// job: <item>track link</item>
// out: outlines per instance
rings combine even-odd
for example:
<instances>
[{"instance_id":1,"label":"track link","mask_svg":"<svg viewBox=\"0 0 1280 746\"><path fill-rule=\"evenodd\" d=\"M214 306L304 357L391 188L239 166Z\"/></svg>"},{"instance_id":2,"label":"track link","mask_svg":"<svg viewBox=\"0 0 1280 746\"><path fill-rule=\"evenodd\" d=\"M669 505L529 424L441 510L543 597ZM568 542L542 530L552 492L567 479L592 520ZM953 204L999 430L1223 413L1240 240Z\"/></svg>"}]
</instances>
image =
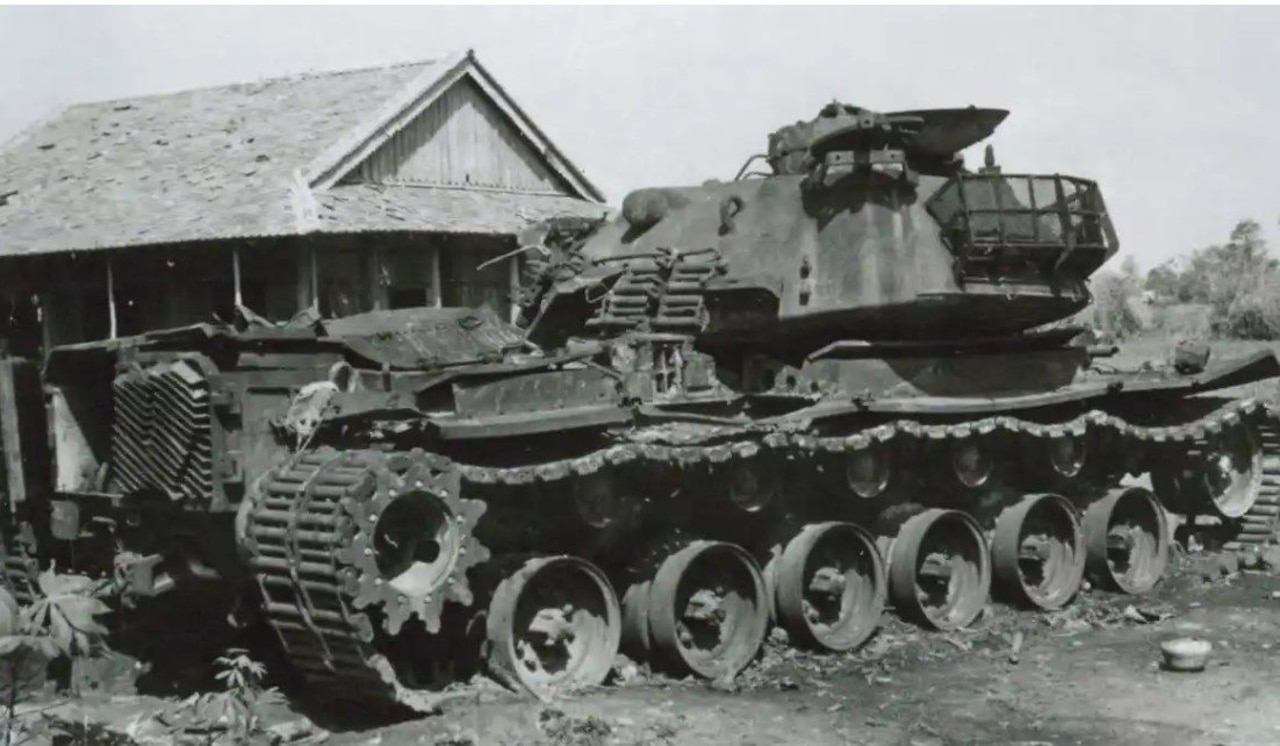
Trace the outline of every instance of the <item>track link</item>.
<instances>
[{"instance_id":1,"label":"track link","mask_svg":"<svg viewBox=\"0 0 1280 746\"><path fill-rule=\"evenodd\" d=\"M353 555L353 546L369 547L369 507L385 484L375 465L387 455L371 451L304 451L263 478L248 502L241 536L262 593L268 619L297 668L306 677L310 690L341 698L400 703L422 712L436 711L443 697L403 684L392 665L397 655L390 645L400 625L387 626L384 613L366 600L368 579ZM958 442L997 431L1037 440L1090 433L1133 443L1137 451L1145 444L1190 446L1210 435L1243 424L1259 427L1266 456L1263 495L1242 521L1244 539L1258 544L1269 539L1280 514L1280 412L1251 399L1232 402L1199 419L1178 425L1153 427L1137 425L1096 409L1065 422L1044 424L1004 415L961 423L929 424L905 419L841 435L814 435L806 422L789 427L659 427L632 431L615 445L579 457L520 467L491 467L448 463L456 477L454 493L466 491L467 485L557 483L612 471L628 463L677 470L729 463L733 459L782 458L802 461L850 453L900 439ZM481 510L459 509L473 525ZM484 562L489 553L480 547L469 562ZM469 590L452 600L471 604ZM426 618L429 634L437 630Z\"/></svg>"},{"instance_id":2,"label":"track link","mask_svg":"<svg viewBox=\"0 0 1280 746\"><path fill-rule=\"evenodd\" d=\"M264 613L296 670L306 679L308 693L320 698L403 705L420 712L436 711L443 697L424 690L407 687L401 681L386 652L404 620L401 614L391 613L397 620L387 625L388 609L365 600L364 586L382 581L365 577L359 557L369 553L367 546L352 553L358 533L370 531L361 521L369 519L366 511L387 489L385 477L388 455L369 451L305 451L263 477L252 494L241 530L241 543L249 554L249 565L261 590ZM487 558L487 552L476 552L475 562ZM470 604L469 590L463 600Z\"/></svg>"},{"instance_id":3,"label":"track link","mask_svg":"<svg viewBox=\"0 0 1280 746\"><path fill-rule=\"evenodd\" d=\"M900 420L858 430L846 435L824 436L812 433L807 422L789 423L785 428L704 426L656 427L629 432L623 442L583 456L520 467L487 467L458 464L465 483L516 485L552 482L595 474L609 468L637 462L679 470L710 464L724 464L732 460L768 457L803 460L825 455L848 455L876 444L888 444L901 439L960 442L974 436L1001 432L1026 438L1047 439L1090 433L1102 434L1140 446L1147 445L1192 445L1208 436L1245 422L1258 424L1269 434L1266 447L1272 458L1268 461L1273 500L1280 500L1280 411L1251 398L1228 403L1206 416L1183 424L1167 426L1142 426L1096 409L1063 422L1041 423L1003 415L956 423L924 423L913 420Z\"/></svg>"},{"instance_id":4,"label":"track link","mask_svg":"<svg viewBox=\"0 0 1280 746\"><path fill-rule=\"evenodd\" d=\"M1261 419L1257 432L1262 452L1263 473L1259 495L1254 505L1236 524L1236 535L1223 546L1230 550L1239 550L1265 545L1280 539L1280 411L1269 409L1267 417Z\"/></svg>"},{"instance_id":5,"label":"track link","mask_svg":"<svg viewBox=\"0 0 1280 746\"><path fill-rule=\"evenodd\" d=\"M371 485L364 468L349 455L325 457L306 453L289 465L270 472L260 487L246 529L251 556L250 565L262 593L264 611L295 668L306 677L309 687L337 692L356 683L379 690L386 685L373 662L375 655L373 625L367 614L352 609L353 595L347 590L352 572L337 561L336 552L354 524L343 503L367 499Z\"/></svg>"}]
</instances>

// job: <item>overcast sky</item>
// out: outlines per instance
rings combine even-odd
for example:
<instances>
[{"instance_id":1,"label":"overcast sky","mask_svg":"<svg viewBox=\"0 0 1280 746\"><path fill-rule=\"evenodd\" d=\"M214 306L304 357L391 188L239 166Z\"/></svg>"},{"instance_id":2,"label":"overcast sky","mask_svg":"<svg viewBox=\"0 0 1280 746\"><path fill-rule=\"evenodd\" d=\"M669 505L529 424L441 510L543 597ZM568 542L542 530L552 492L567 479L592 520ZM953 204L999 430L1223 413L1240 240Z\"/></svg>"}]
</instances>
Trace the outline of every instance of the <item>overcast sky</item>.
<instances>
[{"instance_id":1,"label":"overcast sky","mask_svg":"<svg viewBox=\"0 0 1280 746\"><path fill-rule=\"evenodd\" d=\"M69 103L171 91L289 74L414 61L471 48L507 90L616 205L630 188L731 178L746 157L763 150L769 130L812 115L833 98L880 110L973 105L1011 109L1012 114L990 140L1005 171L1055 171L1098 179L1117 225L1123 254L1133 254L1144 267L1225 238L1237 220L1250 216L1262 222L1273 245L1280 245L1280 42L1280 8L1000 8L852 7L800 8L302 7L0 7L0 141ZM981 165L980 145L967 154L969 165Z\"/></svg>"}]
</instances>

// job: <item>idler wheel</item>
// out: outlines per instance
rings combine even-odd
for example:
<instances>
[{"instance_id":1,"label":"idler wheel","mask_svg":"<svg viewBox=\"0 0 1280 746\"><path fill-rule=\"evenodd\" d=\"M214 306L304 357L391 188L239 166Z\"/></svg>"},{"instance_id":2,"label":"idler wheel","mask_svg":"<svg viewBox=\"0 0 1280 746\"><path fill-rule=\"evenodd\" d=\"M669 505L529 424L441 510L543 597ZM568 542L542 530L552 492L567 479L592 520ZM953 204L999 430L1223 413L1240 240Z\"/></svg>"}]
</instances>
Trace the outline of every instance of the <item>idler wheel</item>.
<instances>
[{"instance_id":1,"label":"idler wheel","mask_svg":"<svg viewBox=\"0 0 1280 746\"><path fill-rule=\"evenodd\" d=\"M1029 606L1045 610L1057 609L1067 604L1080 588L1085 568L1085 545L1083 531L1070 502L1060 496L1050 494L1028 495L1018 503L1005 509L997 519L991 545L994 582L1007 597Z\"/></svg>"},{"instance_id":2,"label":"idler wheel","mask_svg":"<svg viewBox=\"0 0 1280 746\"><path fill-rule=\"evenodd\" d=\"M893 465L889 449L881 443L875 443L865 448L856 449L848 456L845 473L847 483L852 492L860 498L869 499L879 496L887 489L893 475Z\"/></svg>"},{"instance_id":3,"label":"idler wheel","mask_svg":"<svg viewBox=\"0 0 1280 746\"><path fill-rule=\"evenodd\" d=\"M1183 511L1207 510L1222 518L1241 518L1253 507L1261 492L1263 473L1263 454L1257 437L1250 427L1237 426L1202 441L1181 457L1184 463L1169 470L1153 470L1152 481L1157 494L1171 503L1171 507Z\"/></svg>"},{"instance_id":4,"label":"idler wheel","mask_svg":"<svg viewBox=\"0 0 1280 746\"><path fill-rule=\"evenodd\" d=\"M1047 446L1049 465L1053 473L1060 477L1068 479L1075 478L1081 474L1087 461L1088 455L1088 443L1085 435L1065 434L1049 438Z\"/></svg>"},{"instance_id":5,"label":"idler wheel","mask_svg":"<svg viewBox=\"0 0 1280 746\"><path fill-rule=\"evenodd\" d=\"M986 485L995 471L995 462L990 449L990 444L975 437L969 437L954 442L950 448L950 461L952 472L958 481L967 488L976 489Z\"/></svg>"},{"instance_id":6,"label":"idler wheel","mask_svg":"<svg viewBox=\"0 0 1280 746\"><path fill-rule=\"evenodd\" d=\"M1160 578L1166 565L1169 551L1169 538L1166 514L1154 495L1144 488L1132 487L1116 489L1087 508L1083 521L1087 547L1087 568L1091 578L1114 589L1133 595L1150 591Z\"/></svg>"},{"instance_id":7,"label":"idler wheel","mask_svg":"<svg viewBox=\"0 0 1280 746\"><path fill-rule=\"evenodd\" d=\"M833 652L844 652L855 648L867 640L877 627L886 602L886 579L884 565L872 535L852 523L830 522L808 526L789 542L775 564L776 604L778 619L793 641L805 646Z\"/></svg>"},{"instance_id":8,"label":"idler wheel","mask_svg":"<svg viewBox=\"0 0 1280 746\"><path fill-rule=\"evenodd\" d=\"M696 541L666 559L655 576L648 592L648 632L653 651L667 666L708 678L731 678L748 665L764 641L769 621L764 581L756 563L746 551L737 545L722 542Z\"/></svg>"},{"instance_id":9,"label":"idler wheel","mask_svg":"<svg viewBox=\"0 0 1280 746\"><path fill-rule=\"evenodd\" d=\"M545 694L568 687L592 686L602 682L611 668L619 647L622 627L620 606L612 586L600 570L585 560L567 556L530 559L521 568L498 585L489 605L486 625L489 666L513 677L517 683L536 694Z\"/></svg>"},{"instance_id":10,"label":"idler wheel","mask_svg":"<svg viewBox=\"0 0 1280 746\"><path fill-rule=\"evenodd\" d=\"M903 615L940 630L947 631L963 628L974 621L985 607L992 577L987 543L977 523L967 514L958 510L929 509L907 520L900 529L891 549L889 573L889 592L894 605Z\"/></svg>"}]
</instances>

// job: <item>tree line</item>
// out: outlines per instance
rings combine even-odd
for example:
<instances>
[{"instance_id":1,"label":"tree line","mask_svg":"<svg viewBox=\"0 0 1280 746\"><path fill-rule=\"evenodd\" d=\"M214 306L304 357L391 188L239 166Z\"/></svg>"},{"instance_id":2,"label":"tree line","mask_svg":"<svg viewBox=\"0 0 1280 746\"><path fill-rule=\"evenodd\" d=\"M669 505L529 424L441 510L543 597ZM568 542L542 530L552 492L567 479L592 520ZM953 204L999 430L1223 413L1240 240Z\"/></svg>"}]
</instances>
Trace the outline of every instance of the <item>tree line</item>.
<instances>
[{"instance_id":1,"label":"tree line","mask_svg":"<svg viewBox=\"0 0 1280 746\"><path fill-rule=\"evenodd\" d=\"M1118 340L1131 336L1143 329L1137 304L1160 306L1195 304L1206 307L1210 334L1223 338L1250 339L1280 339L1280 261L1271 255L1259 223L1251 218L1238 222L1227 241L1198 249L1185 256L1167 261L1142 274L1132 256L1126 258L1117 270L1105 270L1095 275L1091 283L1095 303L1080 318Z\"/></svg>"}]
</instances>

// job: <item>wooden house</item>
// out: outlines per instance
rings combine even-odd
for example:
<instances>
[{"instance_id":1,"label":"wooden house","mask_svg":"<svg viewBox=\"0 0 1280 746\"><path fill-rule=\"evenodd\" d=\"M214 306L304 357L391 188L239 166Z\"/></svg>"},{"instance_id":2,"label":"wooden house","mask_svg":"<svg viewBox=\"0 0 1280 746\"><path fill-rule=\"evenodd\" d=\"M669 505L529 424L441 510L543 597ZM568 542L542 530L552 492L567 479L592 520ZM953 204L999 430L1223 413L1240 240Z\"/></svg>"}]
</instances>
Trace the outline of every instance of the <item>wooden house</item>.
<instances>
[{"instance_id":1,"label":"wooden house","mask_svg":"<svg viewBox=\"0 0 1280 746\"><path fill-rule=\"evenodd\" d=\"M489 306L507 315L519 256L481 265L516 249L515 234L533 222L557 215L598 216L605 212L602 196L469 53L445 59L383 68L305 75L163 95L77 105L21 134L0 152L0 293L6 340L15 354L32 356L39 347L125 335L232 316L237 302L272 320L284 320L313 305L325 316L407 306Z\"/></svg>"}]
</instances>

